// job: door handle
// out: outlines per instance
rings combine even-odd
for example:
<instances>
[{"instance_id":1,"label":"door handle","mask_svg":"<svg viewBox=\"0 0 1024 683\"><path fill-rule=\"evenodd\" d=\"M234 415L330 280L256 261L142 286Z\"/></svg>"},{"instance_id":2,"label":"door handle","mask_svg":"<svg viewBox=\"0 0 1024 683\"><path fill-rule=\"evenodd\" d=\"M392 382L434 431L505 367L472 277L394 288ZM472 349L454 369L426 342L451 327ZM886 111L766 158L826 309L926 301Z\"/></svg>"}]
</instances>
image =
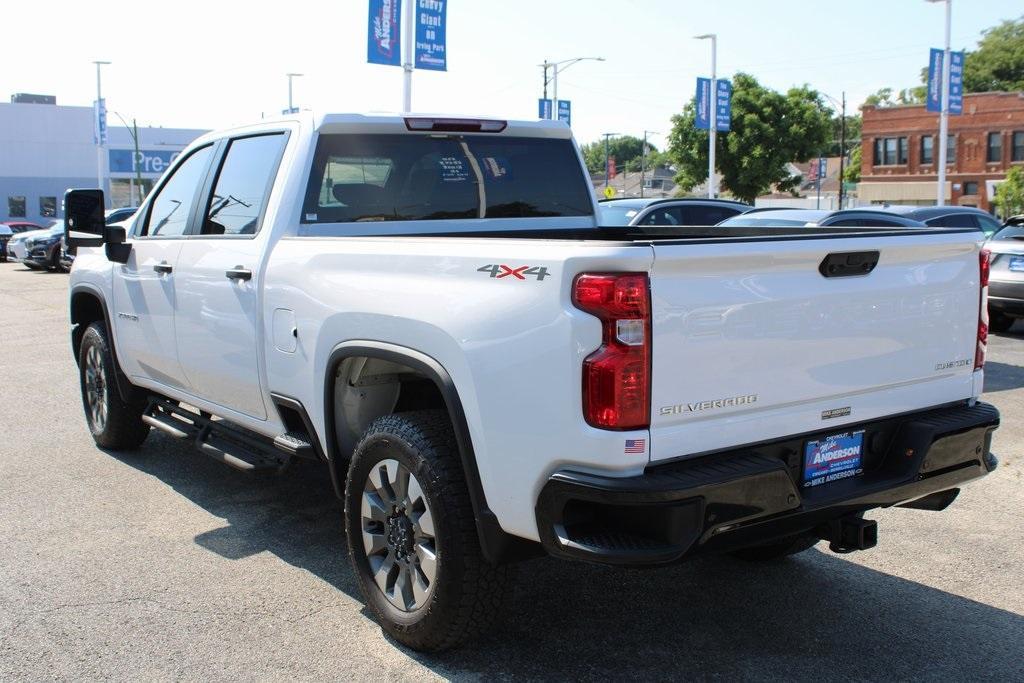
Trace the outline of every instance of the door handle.
<instances>
[{"instance_id":1,"label":"door handle","mask_svg":"<svg viewBox=\"0 0 1024 683\"><path fill-rule=\"evenodd\" d=\"M165 261L161 262L153 266L154 271L162 275L165 274L169 274L173 271L173 267Z\"/></svg>"},{"instance_id":2,"label":"door handle","mask_svg":"<svg viewBox=\"0 0 1024 683\"><path fill-rule=\"evenodd\" d=\"M252 271L239 265L232 269L228 269L225 273L227 279L247 281L252 279Z\"/></svg>"}]
</instances>

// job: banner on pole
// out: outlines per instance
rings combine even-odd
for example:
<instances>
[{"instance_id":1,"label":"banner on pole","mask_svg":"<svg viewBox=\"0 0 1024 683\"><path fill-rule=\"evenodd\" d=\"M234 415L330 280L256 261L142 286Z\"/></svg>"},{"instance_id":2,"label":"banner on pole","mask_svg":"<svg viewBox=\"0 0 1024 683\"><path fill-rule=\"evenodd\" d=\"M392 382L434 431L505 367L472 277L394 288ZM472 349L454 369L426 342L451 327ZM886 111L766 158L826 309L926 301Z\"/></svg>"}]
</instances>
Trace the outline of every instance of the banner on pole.
<instances>
[{"instance_id":1,"label":"banner on pole","mask_svg":"<svg viewBox=\"0 0 1024 683\"><path fill-rule=\"evenodd\" d=\"M731 95L732 89L731 82L727 80L717 80L716 84L717 88L716 107L716 127L718 131L726 131L730 130L731 116Z\"/></svg>"},{"instance_id":2,"label":"banner on pole","mask_svg":"<svg viewBox=\"0 0 1024 683\"><path fill-rule=\"evenodd\" d=\"M558 100L558 120L564 122L571 127L571 101L565 100Z\"/></svg>"},{"instance_id":3,"label":"banner on pole","mask_svg":"<svg viewBox=\"0 0 1024 683\"><path fill-rule=\"evenodd\" d=\"M105 145L107 141L107 112L105 104L105 97L94 102L94 144L101 145Z\"/></svg>"},{"instance_id":4,"label":"banner on pole","mask_svg":"<svg viewBox=\"0 0 1024 683\"><path fill-rule=\"evenodd\" d=\"M538 118L544 120L548 120L552 119L552 100L548 99L538 98Z\"/></svg>"},{"instance_id":5,"label":"banner on pole","mask_svg":"<svg viewBox=\"0 0 1024 683\"><path fill-rule=\"evenodd\" d=\"M397 66L401 66L401 0L369 0L368 40L367 47L367 63ZM406 0L412 2L416 0Z\"/></svg>"},{"instance_id":6,"label":"banner on pole","mask_svg":"<svg viewBox=\"0 0 1024 683\"><path fill-rule=\"evenodd\" d=\"M711 81L707 78L698 77L696 89L695 125L697 129L710 130L710 111L711 107L710 94Z\"/></svg>"},{"instance_id":7,"label":"banner on pole","mask_svg":"<svg viewBox=\"0 0 1024 683\"><path fill-rule=\"evenodd\" d=\"M926 110L931 112L940 113L942 109L943 79L943 67L944 49L931 48L929 58L926 100ZM950 73L948 110L950 114L958 115L962 114L963 96L963 70L965 53L950 51Z\"/></svg>"},{"instance_id":8,"label":"banner on pole","mask_svg":"<svg viewBox=\"0 0 1024 683\"><path fill-rule=\"evenodd\" d=\"M446 18L447 0L407 0L416 2L415 39L415 68L442 71L446 71Z\"/></svg>"}]
</instances>

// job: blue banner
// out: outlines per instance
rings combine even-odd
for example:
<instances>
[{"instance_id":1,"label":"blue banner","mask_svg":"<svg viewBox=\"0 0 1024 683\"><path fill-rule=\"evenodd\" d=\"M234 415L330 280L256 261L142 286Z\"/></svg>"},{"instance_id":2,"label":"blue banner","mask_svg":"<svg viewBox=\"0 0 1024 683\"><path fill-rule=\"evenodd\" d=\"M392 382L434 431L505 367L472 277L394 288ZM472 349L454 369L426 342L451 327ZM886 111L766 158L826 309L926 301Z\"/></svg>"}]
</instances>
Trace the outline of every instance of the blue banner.
<instances>
[{"instance_id":1,"label":"blue banner","mask_svg":"<svg viewBox=\"0 0 1024 683\"><path fill-rule=\"evenodd\" d=\"M571 126L571 102L567 100L558 100L558 120L566 123L566 124Z\"/></svg>"},{"instance_id":2,"label":"blue banner","mask_svg":"<svg viewBox=\"0 0 1024 683\"><path fill-rule=\"evenodd\" d=\"M401 0L369 0L367 59L368 63L396 66L401 66ZM411 2L416 0L407 0Z\"/></svg>"},{"instance_id":3,"label":"blue banner","mask_svg":"<svg viewBox=\"0 0 1024 683\"><path fill-rule=\"evenodd\" d=\"M948 110L950 114L958 115L962 114L963 104L963 73L965 52L950 52L950 90L948 106Z\"/></svg>"},{"instance_id":4,"label":"blue banner","mask_svg":"<svg viewBox=\"0 0 1024 683\"><path fill-rule=\"evenodd\" d=\"M710 79L699 77L697 79L695 106L695 124L696 128L706 130L710 129L710 91L711 83Z\"/></svg>"},{"instance_id":5,"label":"blue banner","mask_svg":"<svg viewBox=\"0 0 1024 683\"><path fill-rule=\"evenodd\" d=\"M158 176L166 170L180 153L180 150L140 150L138 156L138 166L141 174L151 176ZM134 150L128 149L112 149L108 151L109 165L109 172L114 173L135 173L135 164L133 164Z\"/></svg>"},{"instance_id":6,"label":"blue banner","mask_svg":"<svg viewBox=\"0 0 1024 683\"><path fill-rule=\"evenodd\" d=\"M716 127L718 131L728 131L730 128L731 116L731 93L732 91L731 82L727 80L717 80L716 85L717 89L716 106Z\"/></svg>"},{"instance_id":7,"label":"blue banner","mask_svg":"<svg viewBox=\"0 0 1024 683\"><path fill-rule=\"evenodd\" d=\"M103 145L107 143L107 112L104 99L94 100L94 144Z\"/></svg>"},{"instance_id":8,"label":"blue banner","mask_svg":"<svg viewBox=\"0 0 1024 683\"><path fill-rule=\"evenodd\" d=\"M943 91L943 64L944 50L933 48L930 51L928 73L926 101L926 111L940 113L942 108L941 102ZM958 115L962 114L963 98L963 72L965 53L961 52L950 52L950 73L948 110L950 114Z\"/></svg>"},{"instance_id":9,"label":"blue banner","mask_svg":"<svg viewBox=\"0 0 1024 683\"><path fill-rule=\"evenodd\" d=\"M416 69L446 71L446 18L447 0L407 0L416 2L415 38L414 60Z\"/></svg>"},{"instance_id":10,"label":"blue banner","mask_svg":"<svg viewBox=\"0 0 1024 683\"><path fill-rule=\"evenodd\" d=\"M942 84L942 64L944 51L939 49L932 48L930 50L927 83L926 106L926 110L932 112L941 112Z\"/></svg>"},{"instance_id":11,"label":"blue banner","mask_svg":"<svg viewBox=\"0 0 1024 683\"><path fill-rule=\"evenodd\" d=\"M538 118L544 120L548 120L552 119L552 109L553 103L551 99L538 99Z\"/></svg>"}]
</instances>

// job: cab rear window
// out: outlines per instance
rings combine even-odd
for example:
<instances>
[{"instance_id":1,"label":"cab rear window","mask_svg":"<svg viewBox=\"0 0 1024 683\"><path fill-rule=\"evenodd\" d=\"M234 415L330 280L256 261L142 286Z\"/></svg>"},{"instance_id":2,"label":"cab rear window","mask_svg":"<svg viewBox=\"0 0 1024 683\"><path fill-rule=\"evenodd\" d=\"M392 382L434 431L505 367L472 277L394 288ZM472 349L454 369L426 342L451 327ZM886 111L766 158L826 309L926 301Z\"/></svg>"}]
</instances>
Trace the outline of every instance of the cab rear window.
<instances>
[{"instance_id":1,"label":"cab rear window","mask_svg":"<svg viewBox=\"0 0 1024 683\"><path fill-rule=\"evenodd\" d=\"M311 223L582 216L592 215L591 192L570 140L479 135L359 135L339 134L320 136L305 197L302 220Z\"/></svg>"}]
</instances>

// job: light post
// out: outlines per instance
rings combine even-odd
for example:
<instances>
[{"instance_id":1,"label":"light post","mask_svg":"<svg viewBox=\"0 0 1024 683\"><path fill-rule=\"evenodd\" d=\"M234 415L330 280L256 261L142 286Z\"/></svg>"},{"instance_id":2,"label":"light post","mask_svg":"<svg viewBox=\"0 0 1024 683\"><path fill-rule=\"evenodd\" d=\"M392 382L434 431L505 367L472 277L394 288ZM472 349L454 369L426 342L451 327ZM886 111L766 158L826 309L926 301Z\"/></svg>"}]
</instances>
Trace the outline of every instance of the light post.
<instances>
[{"instance_id":1,"label":"light post","mask_svg":"<svg viewBox=\"0 0 1024 683\"><path fill-rule=\"evenodd\" d=\"M943 206L945 202L946 170L947 156L950 74L951 12L951 0L925 0L930 3L945 2L945 40L943 57L941 95L941 104L938 161L937 196L937 206Z\"/></svg>"},{"instance_id":2,"label":"light post","mask_svg":"<svg viewBox=\"0 0 1024 683\"><path fill-rule=\"evenodd\" d=\"M647 143L647 138L649 134L659 134L655 131L643 130L643 140L641 154L641 174L640 193L640 197L644 198L645 178L645 163Z\"/></svg>"},{"instance_id":3,"label":"light post","mask_svg":"<svg viewBox=\"0 0 1024 683\"><path fill-rule=\"evenodd\" d=\"M717 85L716 70L717 48L717 34L711 33L695 36L695 40L711 40L711 73L710 96L709 127L709 150L708 197L714 199L717 194L715 178L715 164L717 121Z\"/></svg>"},{"instance_id":4,"label":"light post","mask_svg":"<svg viewBox=\"0 0 1024 683\"><path fill-rule=\"evenodd\" d=\"M288 79L288 113L292 114L296 112L293 106L293 78L302 76L305 74L297 73L287 73L286 75Z\"/></svg>"},{"instance_id":5,"label":"light post","mask_svg":"<svg viewBox=\"0 0 1024 683\"><path fill-rule=\"evenodd\" d=\"M414 67L414 39L416 14L414 9L418 3L408 0L405 4L402 23L403 63L403 113L411 113L411 99L412 79Z\"/></svg>"},{"instance_id":6,"label":"light post","mask_svg":"<svg viewBox=\"0 0 1024 683\"><path fill-rule=\"evenodd\" d=\"M605 140L605 189L609 186L610 179L609 154L609 141L611 137L618 135L618 133L602 133Z\"/></svg>"},{"instance_id":7,"label":"light post","mask_svg":"<svg viewBox=\"0 0 1024 683\"><path fill-rule=\"evenodd\" d=\"M581 61L605 61L604 57L579 57L555 62L546 61L541 65L544 75L544 100L547 94L546 89L549 80L547 76L548 69L552 69L553 76L550 80L552 87L552 116L554 120L558 120L558 76L560 72Z\"/></svg>"},{"instance_id":8,"label":"light post","mask_svg":"<svg viewBox=\"0 0 1024 683\"><path fill-rule=\"evenodd\" d=\"M103 142L101 126L101 109L103 105L102 101L101 86L101 67L112 63L109 61L96 60L92 62L96 65L96 77L97 95L95 116L97 155L97 184L99 189L104 190L103 173Z\"/></svg>"},{"instance_id":9,"label":"light post","mask_svg":"<svg viewBox=\"0 0 1024 683\"><path fill-rule=\"evenodd\" d=\"M841 92L841 101L838 101L834 98L826 93L821 93L834 104L839 104L841 111L841 126L839 156L839 179L838 202L838 208L843 210L844 190L844 170L846 139L846 106L845 91Z\"/></svg>"}]
</instances>

